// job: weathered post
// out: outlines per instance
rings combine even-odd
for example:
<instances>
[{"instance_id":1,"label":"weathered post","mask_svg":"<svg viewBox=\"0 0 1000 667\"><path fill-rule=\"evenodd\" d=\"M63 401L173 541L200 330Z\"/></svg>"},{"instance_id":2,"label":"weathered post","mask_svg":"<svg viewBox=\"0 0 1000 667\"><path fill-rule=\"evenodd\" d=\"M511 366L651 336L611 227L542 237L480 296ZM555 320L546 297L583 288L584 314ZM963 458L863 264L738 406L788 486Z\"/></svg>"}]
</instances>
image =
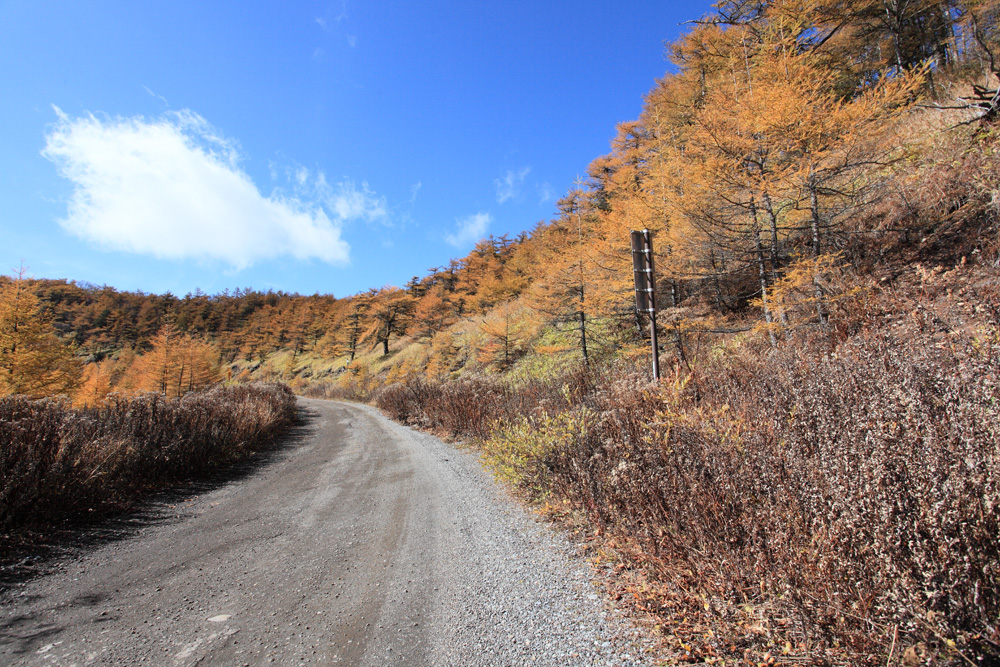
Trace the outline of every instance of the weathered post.
<instances>
[{"instance_id":1,"label":"weathered post","mask_svg":"<svg viewBox=\"0 0 1000 667\"><path fill-rule=\"evenodd\" d=\"M658 353L658 339L656 325L656 313L655 282L651 234L647 228L641 231L633 230L630 235L633 263L637 311L648 314L650 322L653 379L659 381L660 375Z\"/></svg>"}]
</instances>

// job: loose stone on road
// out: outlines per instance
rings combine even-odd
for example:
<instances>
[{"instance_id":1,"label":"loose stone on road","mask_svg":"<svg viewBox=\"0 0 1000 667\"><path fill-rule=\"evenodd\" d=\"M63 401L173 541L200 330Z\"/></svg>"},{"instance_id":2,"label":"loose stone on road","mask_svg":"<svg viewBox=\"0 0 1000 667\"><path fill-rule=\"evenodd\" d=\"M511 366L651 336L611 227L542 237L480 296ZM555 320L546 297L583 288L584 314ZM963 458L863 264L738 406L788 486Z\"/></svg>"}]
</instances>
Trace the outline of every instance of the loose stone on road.
<instances>
[{"instance_id":1,"label":"loose stone on road","mask_svg":"<svg viewBox=\"0 0 1000 667\"><path fill-rule=\"evenodd\" d=\"M397 425L366 406L301 399L308 421L302 433L252 473L204 492L177 507L171 521L151 522L130 536L89 548L59 563L51 573L9 587L0 594L0 665L256 665L260 664L401 665L653 665L635 629L606 607L591 580L592 574L564 538L534 520L490 480L473 454L459 451L432 436Z\"/></svg>"}]
</instances>

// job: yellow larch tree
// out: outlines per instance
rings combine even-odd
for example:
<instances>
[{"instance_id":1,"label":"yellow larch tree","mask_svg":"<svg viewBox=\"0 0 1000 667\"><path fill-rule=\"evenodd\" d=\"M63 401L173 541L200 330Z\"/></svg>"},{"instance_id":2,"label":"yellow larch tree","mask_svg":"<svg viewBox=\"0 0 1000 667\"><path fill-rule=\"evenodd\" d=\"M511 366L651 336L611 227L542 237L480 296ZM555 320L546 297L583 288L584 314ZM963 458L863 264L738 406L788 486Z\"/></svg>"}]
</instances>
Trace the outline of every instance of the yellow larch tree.
<instances>
[{"instance_id":1,"label":"yellow larch tree","mask_svg":"<svg viewBox=\"0 0 1000 667\"><path fill-rule=\"evenodd\" d=\"M488 367L502 372L508 370L529 348L529 342L539 328L537 316L517 301L509 301L501 304L485 316L479 324L479 330L484 340L477 353L478 361Z\"/></svg>"},{"instance_id":2,"label":"yellow larch tree","mask_svg":"<svg viewBox=\"0 0 1000 667\"><path fill-rule=\"evenodd\" d=\"M186 393L206 388L220 380L219 353L207 343L183 334L171 323L162 328L152 341L152 350L135 358L123 381L124 386L129 390L158 392L172 398L182 396Z\"/></svg>"},{"instance_id":3,"label":"yellow larch tree","mask_svg":"<svg viewBox=\"0 0 1000 667\"><path fill-rule=\"evenodd\" d=\"M384 356L388 356L390 351L390 342L392 337L405 335L411 320L415 304L415 298L405 290L394 286L388 286L371 294L368 300L367 315L369 326L361 338L371 343L375 347L381 344Z\"/></svg>"},{"instance_id":4,"label":"yellow larch tree","mask_svg":"<svg viewBox=\"0 0 1000 667\"><path fill-rule=\"evenodd\" d=\"M589 365L593 344L593 328L596 306L596 287L601 279L586 252L587 245L593 238L597 222L590 193L580 188L575 188L557 203L561 215L545 227L535 231L541 242L539 264L545 268L527 291L527 303L552 324L573 337L582 362Z\"/></svg>"},{"instance_id":5,"label":"yellow larch tree","mask_svg":"<svg viewBox=\"0 0 1000 667\"><path fill-rule=\"evenodd\" d=\"M113 390L111 375L114 362L109 359L101 362L88 364L84 369L82 381L74 397L74 404L78 406L93 406L102 404Z\"/></svg>"},{"instance_id":6,"label":"yellow larch tree","mask_svg":"<svg viewBox=\"0 0 1000 667\"><path fill-rule=\"evenodd\" d=\"M79 385L83 367L71 348L56 336L50 318L40 313L40 303L25 275L23 266L14 278L0 285L0 396L13 395L24 395L35 398L57 395L71 395Z\"/></svg>"}]
</instances>

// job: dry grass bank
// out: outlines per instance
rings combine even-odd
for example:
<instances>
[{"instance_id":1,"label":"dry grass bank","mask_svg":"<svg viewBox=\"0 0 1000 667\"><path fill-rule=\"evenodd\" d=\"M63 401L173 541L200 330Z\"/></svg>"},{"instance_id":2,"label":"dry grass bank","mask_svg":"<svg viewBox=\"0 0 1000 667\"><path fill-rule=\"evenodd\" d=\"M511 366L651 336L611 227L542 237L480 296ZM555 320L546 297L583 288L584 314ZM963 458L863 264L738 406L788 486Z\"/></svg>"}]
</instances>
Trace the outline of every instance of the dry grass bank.
<instances>
[{"instance_id":1,"label":"dry grass bank","mask_svg":"<svg viewBox=\"0 0 1000 667\"><path fill-rule=\"evenodd\" d=\"M206 390L170 400L159 394L111 397L103 407L72 409L67 401L58 399L32 400L17 396L0 399L0 535L14 542L18 534L127 508L143 495L253 454L264 447L296 420L295 396L284 385L259 383Z\"/></svg>"},{"instance_id":2,"label":"dry grass bank","mask_svg":"<svg viewBox=\"0 0 1000 667\"><path fill-rule=\"evenodd\" d=\"M806 334L773 350L762 338L735 340L714 349L658 387L649 386L641 373L622 365L575 373L551 382L511 386L485 378L440 384L417 380L377 390L374 402L396 420L476 440L493 469L541 504L574 510L622 561L614 596L659 616L664 636L692 662L837 664L996 664L1000 659L1000 409L1000 305L993 271L959 267L950 272L917 270L896 279L895 287L871 290L858 306L856 324L837 342L824 335Z\"/></svg>"}]
</instances>

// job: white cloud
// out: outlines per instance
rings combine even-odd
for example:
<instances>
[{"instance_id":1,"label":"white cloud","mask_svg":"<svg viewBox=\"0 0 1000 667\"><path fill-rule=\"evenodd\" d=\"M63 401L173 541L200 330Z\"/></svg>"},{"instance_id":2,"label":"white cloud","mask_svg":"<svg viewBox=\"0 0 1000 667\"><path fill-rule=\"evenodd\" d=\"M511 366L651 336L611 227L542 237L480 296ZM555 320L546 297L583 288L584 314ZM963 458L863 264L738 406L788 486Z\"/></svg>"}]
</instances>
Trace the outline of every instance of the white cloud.
<instances>
[{"instance_id":1,"label":"white cloud","mask_svg":"<svg viewBox=\"0 0 1000 667\"><path fill-rule=\"evenodd\" d=\"M74 183L66 218L59 222L67 231L100 247L170 259L218 260L240 270L260 260L283 256L342 264L349 263L349 246L341 237L341 227L346 221L386 216L385 203L363 184L360 189L349 182L330 185L321 172L313 178L305 168L297 169L288 180L293 184L291 195L278 191L265 198L240 166L237 143L220 136L203 118L190 111L172 112L158 119L81 117L73 120L56 108L58 119L47 135L43 155L55 163L61 175Z\"/></svg>"},{"instance_id":2,"label":"white cloud","mask_svg":"<svg viewBox=\"0 0 1000 667\"><path fill-rule=\"evenodd\" d=\"M306 166L291 164L279 165L273 162L269 164L271 181L280 182L284 181L289 188L276 187L272 194L272 199L318 202L328 211L333 213L338 220L343 221L361 220L370 223L380 223L387 226L391 226L389 207L384 197L379 196L371 190L367 182L362 182L360 186L349 180L331 184L327 180L325 173L320 171L313 175Z\"/></svg>"},{"instance_id":3,"label":"white cloud","mask_svg":"<svg viewBox=\"0 0 1000 667\"><path fill-rule=\"evenodd\" d=\"M360 187L349 181L332 184L327 183L324 173L319 172L313 181L313 191L318 199L329 209L335 212L338 218L342 220L363 220L367 222L379 222L388 223L388 213L386 201L371 191L367 182L362 182Z\"/></svg>"},{"instance_id":4,"label":"white cloud","mask_svg":"<svg viewBox=\"0 0 1000 667\"><path fill-rule=\"evenodd\" d=\"M348 17L347 0L343 0L340 11L334 20L339 23Z\"/></svg>"},{"instance_id":5,"label":"white cloud","mask_svg":"<svg viewBox=\"0 0 1000 667\"><path fill-rule=\"evenodd\" d=\"M537 187L539 198L539 204L545 204L555 199L556 195L555 191L549 182L544 182Z\"/></svg>"},{"instance_id":6,"label":"white cloud","mask_svg":"<svg viewBox=\"0 0 1000 667\"><path fill-rule=\"evenodd\" d=\"M459 248L475 242L481 239L486 235L486 231L492 221L492 216L488 213L479 212L478 213L456 221L458 226L456 232L445 236L445 241L451 245Z\"/></svg>"},{"instance_id":7,"label":"white cloud","mask_svg":"<svg viewBox=\"0 0 1000 667\"><path fill-rule=\"evenodd\" d=\"M494 180L497 193L497 202L501 204L513 198L519 194L519 189L532 168L526 166L517 171L508 170L503 178Z\"/></svg>"}]
</instances>

